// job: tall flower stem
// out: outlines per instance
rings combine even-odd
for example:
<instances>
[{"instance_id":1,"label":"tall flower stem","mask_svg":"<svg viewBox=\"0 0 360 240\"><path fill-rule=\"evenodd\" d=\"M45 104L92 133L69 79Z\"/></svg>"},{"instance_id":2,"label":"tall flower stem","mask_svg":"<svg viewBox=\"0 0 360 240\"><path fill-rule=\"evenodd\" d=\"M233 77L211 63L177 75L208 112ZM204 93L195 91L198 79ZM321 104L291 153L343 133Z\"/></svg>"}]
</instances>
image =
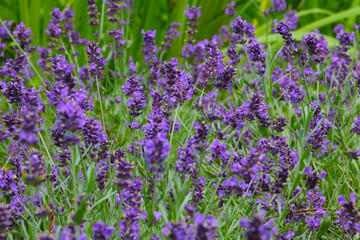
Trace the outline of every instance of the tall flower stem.
<instances>
[{"instance_id":1,"label":"tall flower stem","mask_svg":"<svg viewBox=\"0 0 360 240\"><path fill-rule=\"evenodd\" d=\"M104 115L105 114L103 110L102 97L100 94L100 90L99 83L97 76L95 76L96 83L97 89L98 98L99 98L101 112L102 122L103 129L106 131L106 129Z\"/></svg>"},{"instance_id":2,"label":"tall flower stem","mask_svg":"<svg viewBox=\"0 0 360 240\"><path fill-rule=\"evenodd\" d=\"M307 85L306 78L304 70L304 67L302 63L300 57L299 59L299 63L301 70L303 78L303 82L306 92L306 93L308 100L309 104L311 104L311 99L308 89Z\"/></svg>"},{"instance_id":3,"label":"tall flower stem","mask_svg":"<svg viewBox=\"0 0 360 240\"><path fill-rule=\"evenodd\" d=\"M198 166L199 167L199 171L200 173L202 169L202 165L203 159L206 151L206 145L208 138L210 134L211 128L211 124L210 127L205 139L205 140L201 149L201 153ZM199 177L197 176L200 174L196 174L196 178L195 182L192 197L193 202L195 198L196 187L197 187ZM212 114L214 114L215 110L219 97L220 93L220 89L217 95L216 100L216 101L214 105L212 110Z\"/></svg>"}]
</instances>

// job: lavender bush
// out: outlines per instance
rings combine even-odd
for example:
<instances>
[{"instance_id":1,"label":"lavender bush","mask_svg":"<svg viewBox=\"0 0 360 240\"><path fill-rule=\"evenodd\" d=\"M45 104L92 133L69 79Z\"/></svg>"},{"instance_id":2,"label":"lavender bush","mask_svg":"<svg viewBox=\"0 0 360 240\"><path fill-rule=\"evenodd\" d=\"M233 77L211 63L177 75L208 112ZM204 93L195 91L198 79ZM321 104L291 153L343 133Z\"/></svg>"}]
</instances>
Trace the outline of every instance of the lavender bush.
<instances>
[{"instance_id":1,"label":"lavender bush","mask_svg":"<svg viewBox=\"0 0 360 240\"><path fill-rule=\"evenodd\" d=\"M360 235L360 218L357 197L359 191L360 119L359 109L360 75L358 25L347 32L342 24L333 29L335 38L329 38L316 29L300 38L295 38L292 31L297 29L299 19L292 9L271 23L279 44L271 45L257 38L254 25L237 15L235 0L227 5L224 14L229 15L230 25L221 27L221 33L199 42L196 37L202 12L199 6L187 6L184 15L186 27L175 22L170 24L162 42L157 41L159 32L155 29L142 29L141 60L128 55L133 40L127 32L135 3L130 0L107 0L100 10L94 0L88 0L88 22L93 28L92 39L82 38L74 26L74 12L69 8L53 10L45 32L49 43L45 46L35 46L32 42L32 31L22 23L0 20L0 89L1 93L0 138L0 239L132 239L197 239L357 239ZM178 37L185 39L180 57L167 58L165 54ZM272 0L272 6L264 13L268 19L287 8L286 0ZM110 29L103 30L103 21L109 21ZM181 36L180 28L186 29Z\"/></svg>"}]
</instances>

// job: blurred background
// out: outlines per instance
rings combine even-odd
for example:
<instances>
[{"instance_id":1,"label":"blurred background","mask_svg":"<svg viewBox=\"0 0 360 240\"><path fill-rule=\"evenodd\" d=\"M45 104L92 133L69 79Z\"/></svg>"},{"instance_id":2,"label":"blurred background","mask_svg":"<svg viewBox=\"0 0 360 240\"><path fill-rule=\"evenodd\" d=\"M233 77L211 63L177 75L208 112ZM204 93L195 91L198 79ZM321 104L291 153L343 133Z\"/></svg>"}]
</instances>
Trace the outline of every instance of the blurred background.
<instances>
[{"instance_id":1,"label":"blurred background","mask_svg":"<svg viewBox=\"0 0 360 240\"><path fill-rule=\"evenodd\" d=\"M287 0L287 9L282 12L274 12L266 16L263 12L271 8L271 0L234 0L236 13L256 26L256 34L261 42L275 42L278 37L273 35L271 30L273 19L282 20L285 13L289 10L296 10L299 18L298 29L294 32L294 36L301 39L302 35L318 28L330 41L334 39L333 29L337 24L343 23L346 31L353 31L353 23L359 23L360 7L360 0ZM181 22L181 31L185 32L186 26L184 12L187 5L201 6L202 15L199 21L198 33L194 37L199 40L210 39L213 34L219 34L219 29L224 25L228 25L235 17L231 18L224 13L227 4L232 0L134 0L135 7L129 31L131 42L129 52L136 60L140 55L140 45L142 41L141 29L148 30L157 30L157 37L158 45L162 41L165 33L168 29L171 22ZM50 12L56 7L62 10L68 5L75 13L75 27L79 32L82 38L94 39L92 27L88 25L87 0L0 0L0 16L2 20L11 20L17 23L24 22L27 27L32 27L34 45L45 46L48 37L44 33L50 18ZM185 33L180 38L176 39L167 53L168 56L176 57L180 55ZM97 0L96 4L101 12L104 0ZM109 30L108 22L104 20L104 31Z\"/></svg>"}]
</instances>

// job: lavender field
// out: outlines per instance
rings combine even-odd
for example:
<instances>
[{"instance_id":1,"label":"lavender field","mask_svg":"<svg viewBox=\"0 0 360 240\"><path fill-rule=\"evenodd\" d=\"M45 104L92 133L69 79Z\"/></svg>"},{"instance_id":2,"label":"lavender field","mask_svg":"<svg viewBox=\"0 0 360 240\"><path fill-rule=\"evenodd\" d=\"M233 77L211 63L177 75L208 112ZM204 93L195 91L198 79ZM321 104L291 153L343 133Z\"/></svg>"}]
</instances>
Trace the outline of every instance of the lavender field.
<instances>
[{"instance_id":1,"label":"lavender field","mask_svg":"<svg viewBox=\"0 0 360 240\"><path fill-rule=\"evenodd\" d=\"M295 5L293 0L251 1L213 1L214 7L199 1L162 1L149 3L138 0L74 0L45 12L40 0L20 0L19 18L4 1L0 7L0 239L70 240L74 239L177 240L246 239L251 240L284 239L360 239L360 163L360 68L359 29L360 1L355 1L336 12L305 2ZM172 8L173 18L154 14L162 12L165 3ZM243 17L251 14L255 17L250 20ZM157 24L164 19L168 24ZM24 21L32 24L32 29Z\"/></svg>"}]
</instances>

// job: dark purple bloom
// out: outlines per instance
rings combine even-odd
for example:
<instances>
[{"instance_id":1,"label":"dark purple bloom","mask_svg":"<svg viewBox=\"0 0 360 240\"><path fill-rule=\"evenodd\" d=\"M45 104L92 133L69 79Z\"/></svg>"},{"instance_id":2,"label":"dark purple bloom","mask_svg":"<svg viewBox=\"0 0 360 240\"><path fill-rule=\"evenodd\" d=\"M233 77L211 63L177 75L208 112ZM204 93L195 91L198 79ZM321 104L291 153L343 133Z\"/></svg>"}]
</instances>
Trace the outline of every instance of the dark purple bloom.
<instances>
[{"instance_id":1,"label":"dark purple bloom","mask_svg":"<svg viewBox=\"0 0 360 240\"><path fill-rule=\"evenodd\" d=\"M220 65L218 69L215 73L215 79L214 86L215 86L221 90L227 90L232 88L232 84L235 76L237 72L236 68L230 65Z\"/></svg>"},{"instance_id":2,"label":"dark purple bloom","mask_svg":"<svg viewBox=\"0 0 360 240\"><path fill-rule=\"evenodd\" d=\"M323 35L319 34L319 32L316 28L313 32L307 35L304 35L304 44L311 55L311 61L315 62L316 63L320 63L324 61L330 51L328 48L327 44L328 44L326 40ZM320 35L317 38L316 35Z\"/></svg>"},{"instance_id":3,"label":"dark purple bloom","mask_svg":"<svg viewBox=\"0 0 360 240\"><path fill-rule=\"evenodd\" d=\"M339 42L345 50L348 50L350 47L355 41L355 32L349 33L346 32L342 30L340 30L337 34L336 38L337 38Z\"/></svg>"},{"instance_id":4,"label":"dark purple bloom","mask_svg":"<svg viewBox=\"0 0 360 240\"><path fill-rule=\"evenodd\" d=\"M275 33L279 33L282 37L284 40L285 44L284 49L284 53L287 57L294 54L297 54L298 50L295 47L295 40L290 32L289 22L285 23L282 21L278 23L276 19L274 22L274 26L273 31Z\"/></svg>"},{"instance_id":5,"label":"dark purple bloom","mask_svg":"<svg viewBox=\"0 0 360 240\"><path fill-rule=\"evenodd\" d=\"M281 132L285 130L284 129L286 126L286 122L288 122L288 120L284 117L278 117L277 120L272 123L274 130L279 131L277 132Z\"/></svg>"},{"instance_id":6,"label":"dark purple bloom","mask_svg":"<svg viewBox=\"0 0 360 240\"><path fill-rule=\"evenodd\" d=\"M304 95L305 94L302 87L299 87L298 84L294 83L287 86L284 92L285 97L285 101L290 102L293 104L295 104L303 101Z\"/></svg>"},{"instance_id":7,"label":"dark purple bloom","mask_svg":"<svg viewBox=\"0 0 360 240\"><path fill-rule=\"evenodd\" d=\"M134 95L134 92L139 91L143 91L143 87L141 86L141 82L136 79L136 77L132 76L130 76L127 80L124 86L122 86L122 90L125 95L130 97Z\"/></svg>"},{"instance_id":8,"label":"dark purple bloom","mask_svg":"<svg viewBox=\"0 0 360 240\"><path fill-rule=\"evenodd\" d=\"M28 69L30 65L25 54L20 52L16 55L15 59L7 59L6 61L0 69L0 76L6 78L6 77L10 77L14 78L17 74L20 75L24 75L24 77L29 78L27 77L31 74Z\"/></svg>"},{"instance_id":9,"label":"dark purple bloom","mask_svg":"<svg viewBox=\"0 0 360 240\"><path fill-rule=\"evenodd\" d=\"M340 204L341 208L335 212L338 216L338 220L335 221L335 224L341 228L344 232L346 234L350 236L354 236L356 233L360 233L360 227L359 223L360 219L360 214L355 204L356 204L357 199L355 193L351 193L349 202L347 202L344 196L340 195L338 199L338 203Z\"/></svg>"},{"instance_id":10,"label":"dark purple bloom","mask_svg":"<svg viewBox=\"0 0 360 240\"><path fill-rule=\"evenodd\" d=\"M115 229L114 227L110 227L105 223L99 222L95 222L91 229L94 233L92 237L96 240L106 240L110 238L112 236Z\"/></svg>"},{"instance_id":11,"label":"dark purple bloom","mask_svg":"<svg viewBox=\"0 0 360 240\"><path fill-rule=\"evenodd\" d=\"M122 159L119 159L115 161L116 167L115 165L116 172L116 176L119 180L118 184L120 188L121 187L128 187L130 183L129 181L132 177L133 176L131 172L134 165Z\"/></svg>"},{"instance_id":12,"label":"dark purple bloom","mask_svg":"<svg viewBox=\"0 0 360 240\"><path fill-rule=\"evenodd\" d=\"M88 23L89 25L94 26L98 25L100 20L96 19L99 15L98 8L96 6L96 0L88 0L87 3L88 7L87 9L89 18L91 19Z\"/></svg>"},{"instance_id":13,"label":"dark purple bloom","mask_svg":"<svg viewBox=\"0 0 360 240\"><path fill-rule=\"evenodd\" d=\"M53 129L50 128L51 132L52 130L51 137L54 142L55 146L61 147L62 148L66 148L70 145L74 145L78 143L82 137L71 134L67 135L66 134L65 130ZM63 159L63 158L59 156L59 159ZM70 159L69 157L68 159Z\"/></svg>"},{"instance_id":14,"label":"dark purple bloom","mask_svg":"<svg viewBox=\"0 0 360 240\"><path fill-rule=\"evenodd\" d=\"M195 188L194 191L195 191L194 194L193 202L196 204L198 204L201 200L205 198L204 191L204 187L206 184L206 178L204 177L199 177Z\"/></svg>"},{"instance_id":15,"label":"dark purple bloom","mask_svg":"<svg viewBox=\"0 0 360 240\"><path fill-rule=\"evenodd\" d=\"M13 78L15 79L11 79L11 81L7 83L8 82L4 81L0 82L0 86L1 92L8 100L8 102L12 104L16 103L20 103L23 96L26 90L26 88L23 83L21 79L17 77Z\"/></svg>"},{"instance_id":16,"label":"dark purple bloom","mask_svg":"<svg viewBox=\"0 0 360 240\"><path fill-rule=\"evenodd\" d=\"M190 29L186 32L190 35L190 39L188 41L189 44L193 44L195 41L191 39L192 35L196 34L197 32L198 31L194 29L198 26L197 20L200 18L201 14L201 7L198 7L194 6L190 7L188 4L185 11L185 15L186 17L188 22L187 23Z\"/></svg>"},{"instance_id":17,"label":"dark purple bloom","mask_svg":"<svg viewBox=\"0 0 360 240\"><path fill-rule=\"evenodd\" d=\"M0 169L0 189L2 192L2 196L5 197L13 197L23 192L24 185L23 184L20 180L20 183L19 180L13 172L12 170L7 171L2 169ZM21 168L22 168L22 166L18 166Z\"/></svg>"},{"instance_id":18,"label":"dark purple bloom","mask_svg":"<svg viewBox=\"0 0 360 240\"><path fill-rule=\"evenodd\" d=\"M141 110L146 107L146 98L144 92L140 91L135 91L133 94L133 98L129 98L127 102L127 107L131 110L129 113L131 116L136 117L142 114Z\"/></svg>"},{"instance_id":19,"label":"dark purple bloom","mask_svg":"<svg viewBox=\"0 0 360 240\"><path fill-rule=\"evenodd\" d=\"M24 50L28 52L32 52L37 48L33 47L32 48L29 46L33 38L30 36L32 35L31 28L26 29L25 25L22 21L20 24L16 26L16 31L13 32L13 34L17 41Z\"/></svg>"},{"instance_id":20,"label":"dark purple bloom","mask_svg":"<svg viewBox=\"0 0 360 240\"><path fill-rule=\"evenodd\" d=\"M255 37L254 33L255 29L254 25L250 24L252 23L247 23L247 21L242 19L241 15L234 20L234 21L230 23L230 28L232 29L233 33L231 37L233 43L236 44L236 43L245 44L247 40L249 40Z\"/></svg>"},{"instance_id":21,"label":"dark purple bloom","mask_svg":"<svg viewBox=\"0 0 360 240\"><path fill-rule=\"evenodd\" d=\"M308 189L314 189L317 184L319 178L321 179L325 178L326 174L327 173L323 170L318 176L315 171L313 173L312 170L313 170L311 166L307 166L304 170L304 175L306 175L308 177L306 182L305 185Z\"/></svg>"},{"instance_id":22,"label":"dark purple bloom","mask_svg":"<svg viewBox=\"0 0 360 240\"><path fill-rule=\"evenodd\" d=\"M107 60L104 59L101 55L102 50L98 47L100 43L96 43L92 42L94 43L88 43L86 51L87 55L88 53L89 60L87 61L90 65L89 66L89 72L95 77L101 80L104 74L103 71L106 64L107 64Z\"/></svg>"},{"instance_id":23,"label":"dark purple bloom","mask_svg":"<svg viewBox=\"0 0 360 240\"><path fill-rule=\"evenodd\" d=\"M123 239L135 240L140 239L139 232L140 231L139 222L141 212L139 208L141 203L141 197L139 194L142 189L142 183L141 178L135 178L129 185L128 187L120 191L120 194L117 195L117 199L122 203L122 206L125 212L125 216L123 220L119 223L120 232L119 233L120 237Z\"/></svg>"},{"instance_id":24,"label":"dark purple bloom","mask_svg":"<svg viewBox=\"0 0 360 240\"><path fill-rule=\"evenodd\" d=\"M240 221L240 224L242 228L246 228L247 230L245 233L247 240L270 239L272 238L273 234L273 227L272 222L265 223L265 217L264 219L265 212L261 211L260 215L254 215L253 218L249 219L244 219Z\"/></svg>"},{"instance_id":25,"label":"dark purple bloom","mask_svg":"<svg viewBox=\"0 0 360 240\"><path fill-rule=\"evenodd\" d=\"M38 236L38 239L41 240L53 240L54 238L53 237L46 234L42 234Z\"/></svg>"},{"instance_id":26,"label":"dark purple bloom","mask_svg":"<svg viewBox=\"0 0 360 240\"><path fill-rule=\"evenodd\" d=\"M85 120L85 123L82 129L82 132L84 136L85 140L88 145L92 145L95 146L98 144L100 144L107 140L107 135L103 134L103 128L100 122L95 120L95 118L93 117L89 117L89 118Z\"/></svg>"},{"instance_id":27,"label":"dark purple bloom","mask_svg":"<svg viewBox=\"0 0 360 240\"><path fill-rule=\"evenodd\" d=\"M235 45L232 45L227 48L227 54L229 57L230 58L229 63L233 65L237 65L236 64L240 63L241 57L239 54Z\"/></svg>"},{"instance_id":28,"label":"dark purple bloom","mask_svg":"<svg viewBox=\"0 0 360 240\"><path fill-rule=\"evenodd\" d=\"M72 73L75 68L75 66L71 61L69 65L64 56L60 55L57 54L55 58L51 60L52 66L52 68L54 76L57 81L61 81L64 85L69 87L70 91L76 84L76 81L72 74Z\"/></svg>"},{"instance_id":29,"label":"dark purple bloom","mask_svg":"<svg viewBox=\"0 0 360 240\"><path fill-rule=\"evenodd\" d=\"M194 216L195 230L195 239L198 240L209 240L216 239L217 235L216 233L218 224L216 218L215 220L213 216L207 216L205 219L205 216L201 214L197 214Z\"/></svg>"},{"instance_id":30,"label":"dark purple bloom","mask_svg":"<svg viewBox=\"0 0 360 240\"><path fill-rule=\"evenodd\" d=\"M197 170L195 165L197 161L197 156L195 153L195 149L193 145L187 144L186 148L184 148L180 146L178 152L178 158L176 162L176 171L180 173L182 178L184 178L186 174L189 174L194 180L197 174Z\"/></svg>"}]
</instances>

